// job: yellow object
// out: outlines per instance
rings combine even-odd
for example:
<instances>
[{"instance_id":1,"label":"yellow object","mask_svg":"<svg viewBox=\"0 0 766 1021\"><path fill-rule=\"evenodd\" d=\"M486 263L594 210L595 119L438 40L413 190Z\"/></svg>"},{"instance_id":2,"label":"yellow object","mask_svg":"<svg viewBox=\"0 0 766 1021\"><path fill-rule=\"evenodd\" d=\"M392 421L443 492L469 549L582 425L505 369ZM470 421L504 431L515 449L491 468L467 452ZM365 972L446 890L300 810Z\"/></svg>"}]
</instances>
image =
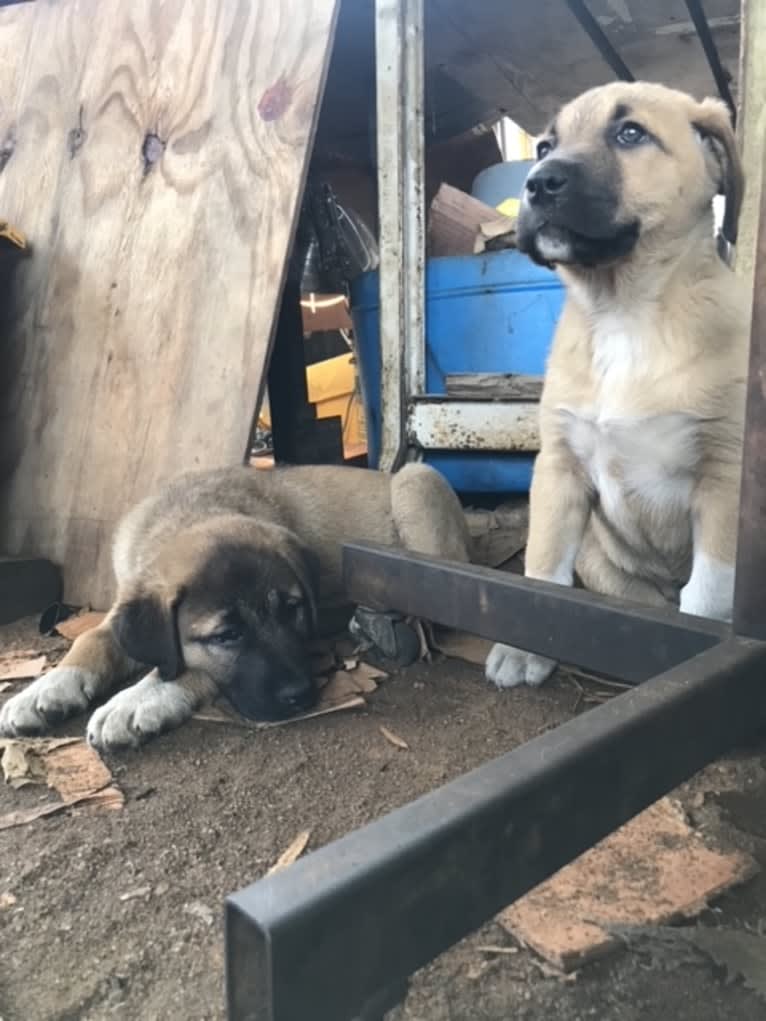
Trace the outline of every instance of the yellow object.
<instances>
[{"instance_id":1,"label":"yellow object","mask_svg":"<svg viewBox=\"0 0 766 1021\"><path fill-rule=\"evenodd\" d=\"M366 451L366 432L362 401L357 391L353 356L351 352L308 366L306 372L309 403L316 405L317 417L321 419L337 416L342 418L344 452L347 456L355 456ZM259 415L259 424L266 429L272 428L268 406L265 400Z\"/></svg>"},{"instance_id":2,"label":"yellow object","mask_svg":"<svg viewBox=\"0 0 766 1021\"><path fill-rule=\"evenodd\" d=\"M307 369L308 401L316 406L319 419L337 416L342 417L344 450L347 454L352 449L356 452L358 448L367 444L363 411L360 396L357 391L353 356L351 352L311 365Z\"/></svg>"},{"instance_id":3,"label":"yellow object","mask_svg":"<svg viewBox=\"0 0 766 1021\"><path fill-rule=\"evenodd\" d=\"M503 215L513 218L517 217L520 209L520 200L516 198L508 198L501 203L495 208Z\"/></svg>"}]
</instances>

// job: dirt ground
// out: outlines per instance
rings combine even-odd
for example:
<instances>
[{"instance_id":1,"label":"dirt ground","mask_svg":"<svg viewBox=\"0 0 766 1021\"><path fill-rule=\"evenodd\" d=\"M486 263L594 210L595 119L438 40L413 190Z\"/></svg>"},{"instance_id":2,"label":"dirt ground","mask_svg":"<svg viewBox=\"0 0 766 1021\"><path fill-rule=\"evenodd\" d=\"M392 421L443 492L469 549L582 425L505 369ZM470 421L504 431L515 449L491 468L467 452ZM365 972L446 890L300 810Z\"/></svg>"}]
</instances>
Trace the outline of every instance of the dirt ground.
<instances>
[{"instance_id":1,"label":"dirt ground","mask_svg":"<svg viewBox=\"0 0 766 1021\"><path fill-rule=\"evenodd\" d=\"M301 830L311 828L311 847L317 847L565 720L575 708L576 692L563 677L540 690L499 693L483 682L480 670L451 660L414 668L385 680L366 711L347 712L257 733L222 724L195 722L138 752L111 758L109 763L128 800L123 812L69 812L3 832L0 839L0 894L12 894L16 903L0 911L0 1021L95 1021L118 1019L205 1021L224 1018L222 904L224 896L260 877ZM551 975L529 951L490 956L479 949L482 944L514 945L510 937L495 923L449 952L415 977L407 1003L394 1013L400 1021L588 1021L763 1021L766 1004L740 982L730 982L711 964L688 957L678 960L634 949L581 970L573 982ZM766 866L766 751L751 749L709 769L680 792L691 818L713 844L746 848ZM758 877L705 912L703 923L758 927L766 917L766 878ZM33 621L0 631L0 648L44 648ZM1 789L0 813L37 803L41 788ZM409 751L395 749L379 732L383 724L408 741ZM82 720L61 732L82 733Z\"/></svg>"}]
</instances>

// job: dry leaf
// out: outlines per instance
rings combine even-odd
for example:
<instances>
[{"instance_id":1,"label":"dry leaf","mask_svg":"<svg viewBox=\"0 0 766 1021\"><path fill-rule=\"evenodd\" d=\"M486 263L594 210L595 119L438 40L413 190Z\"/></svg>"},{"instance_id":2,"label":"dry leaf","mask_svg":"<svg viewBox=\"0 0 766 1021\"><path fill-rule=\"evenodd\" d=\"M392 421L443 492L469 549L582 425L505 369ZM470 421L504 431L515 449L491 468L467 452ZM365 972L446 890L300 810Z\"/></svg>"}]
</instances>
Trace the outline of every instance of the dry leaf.
<instances>
[{"instance_id":1,"label":"dry leaf","mask_svg":"<svg viewBox=\"0 0 766 1021\"><path fill-rule=\"evenodd\" d=\"M12 681L4 681L0 683L0 694L6 691L12 687Z\"/></svg>"},{"instance_id":2,"label":"dry leaf","mask_svg":"<svg viewBox=\"0 0 766 1021\"><path fill-rule=\"evenodd\" d=\"M0 658L0 681L12 681L36 678L45 668L47 664L47 657L43 654L39 654L35 652L23 652L19 653L5 653Z\"/></svg>"},{"instance_id":3,"label":"dry leaf","mask_svg":"<svg viewBox=\"0 0 766 1021\"><path fill-rule=\"evenodd\" d=\"M474 664L483 666L493 643L485 639L459 631L455 631L444 628L437 628L434 633L434 648L446 656Z\"/></svg>"},{"instance_id":4,"label":"dry leaf","mask_svg":"<svg viewBox=\"0 0 766 1021\"><path fill-rule=\"evenodd\" d=\"M22 741L12 740L5 743L0 764L5 782L15 789L19 789L30 784L39 783L45 783L46 773L44 762L36 752Z\"/></svg>"},{"instance_id":5,"label":"dry leaf","mask_svg":"<svg viewBox=\"0 0 766 1021\"><path fill-rule=\"evenodd\" d=\"M339 670L334 673L323 689L320 703L321 707L332 705L346 700L351 696L374 692L377 688L377 683L361 671L350 672Z\"/></svg>"},{"instance_id":6,"label":"dry leaf","mask_svg":"<svg viewBox=\"0 0 766 1021\"><path fill-rule=\"evenodd\" d=\"M388 675L385 671L360 660L354 674L362 674L366 679L375 681L386 678Z\"/></svg>"},{"instance_id":7,"label":"dry leaf","mask_svg":"<svg viewBox=\"0 0 766 1021\"><path fill-rule=\"evenodd\" d=\"M296 836L296 837L287 848L280 856L273 866L267 871L267 875L271 875L285 868L290 865L298 859L306 848L310 838L311 830L304 830Z\"/></svg>"},{"instance_id":8,"label":"dry leaf","mask_svg":"<svg viewBox=\"0 0 766 1021\"><path fill-rule=\"evenodd\" d=\"M402 750L408 750L410 745L403 739L384 726L380 726L379 730L384 737L389 743Z\"/></svg>"},{"instance_id":9,"label":"dry leaf","mask_svg":"<svg viewBox=\"0 0 766 1021\"><path fill-rule=\"evenodd\" d=\"M122 902L126 902L130 900L148 897L151 893L151 886L146 885L127 892L120 895L119 900Z\"/></svg>"},{"instance_id":10,"label":"dry leaf","mask_svg":"<svg viewBox=\"0 0 766 1021\"><path fill-rule=\"evenodd\" d=\"M77 801L101 791L111 783L112 779L111 773L94 748L83 741L50 750L45 756L44 764L47 772L48 784L58 791L65 802Z\"/></svg>"},{"instance_id":11,"label":"dry leaf","mask_svg":"<svg viewBox=\"0 0 766 1021\"><path fill-rule=\"evenodd\" d=\"M91 611L85 611L64 620L56 624L55 632L68 640L73 641L82 634L98 626L105 618L106 614L101 612Z\"/></svg>"},{"instance_id":12,"label":"dry leaf","mask_svg":"<svg viewBox=\"0 0 766 1021\"><path fill-rule=\"evenodd\" d=\"M335 704L323 705L313 711L281 721L270 723L264 723L258 724L258 729L266 729L295 723L336 712L359 708L364 708L367 704L362 696L356 695L348 698L344 701Z\"/></svg>"},{"instance_id":13,"label":"dry leaf","mask_svg":"<svg viewBox=\"0 0 766 1021\"><path fill-rule=\"evenodd\" d=\"M16 896L8 892L0 894L0 910L6 910L16 905L17 901Z\"/></svg>"},{"instance_id":14,"label":"dry leaf","mask_svg":"<svg viewBox=\"0 0 766 1021\"><path fill-rule=\"evenodd\" d=\"M319 707L309 712L279 721L269 722L258 722L249 720L221 706L212 706L201 712L194 714L193 719L203 722L236 725L246 729L259 730L286 726L336 712L366 707L365 699L358 695L353 695L340 702L326 705L320 702Z\"/></svg>"},{"instance_id":15,"label":"dry leaf","mask_svg":"<svg viewBox=\"0 0 766 1021\"><path fill-rule=\"evenodd\" d=\"M30 783L45 783L62 797L62 805L42 806L53 810L71 805L112 809L124 807L124 796L112 783L111 773L93 748L79 738L47 739L30 738L1 740L2 758L0 762L6 782L17 788Z\"/></svg>"},{"instance_id":16,"label":"dry leaf","mask_svg":"<svg viewBox=\"0 0 766 1021\"><path fill-rule=\"evenodd\" d=\"M518 947L512 946L488 945L480 945L476 948L479 952L496 955L516 955L519 951Z\"/></svg>"},{"instance_id":17,"label":"dry leaf","mask_svg":"<svg viewBox=\"0 0 766 1021\"><path fill-rule=\"evenodd\" d=\"M41 818L62 811L70 806L62 802L56 802L42 805L35 808L10 812L0 817L0 831L18 826L27 824Z\"/></svg>"}]
</instances>

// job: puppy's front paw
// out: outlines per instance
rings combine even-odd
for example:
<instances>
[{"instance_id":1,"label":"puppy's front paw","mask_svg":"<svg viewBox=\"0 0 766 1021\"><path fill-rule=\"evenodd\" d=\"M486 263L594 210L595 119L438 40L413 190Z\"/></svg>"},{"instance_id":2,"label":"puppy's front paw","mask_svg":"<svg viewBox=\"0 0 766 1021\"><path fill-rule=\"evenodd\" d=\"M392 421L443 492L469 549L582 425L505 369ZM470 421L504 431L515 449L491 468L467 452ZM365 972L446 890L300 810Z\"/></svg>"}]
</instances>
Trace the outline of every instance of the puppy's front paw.
<instances>
[{"instance_id":1,"label":"puppy's front paw","mask_svg":"<svg viewBox=\"0 0 766 1021\"><path fill-rule=\"evenodd\" d=\"M10 737L43 733L55 724L77 714L85 711L94 699L99 687L99 677L94 672L78 667L60 666L34 681L29 686L7 701L0 711L0 736Z\"/></svg>"},{"instance_id":2,"label":"puppy's front paw","mask_svg":"<svg viewBox=\"0 0 766 1021\"><path fill-rule=\"evenodd\" d=\"M493 646L487 657L485 668L486 677L499 688L510 688L525 684L534 687L539 686L553 673L557 661L532 653L499 643Z\"/></svg>"},{"instance_id":3,"label":"puppy's front paw","mask_svg":"<svg viewBox=\"0 0 766 1021\"><path fill-rule=\"evenodd\" d=\"M193 705L184 688L175 682L162 680L157 673L153 672L132 686L120 692L92 714L87 730L87 738L89 743L98 748L106 750L124 747L137 747L162 734L181 725L192 715Z\"/></svg>"}]
</instances>

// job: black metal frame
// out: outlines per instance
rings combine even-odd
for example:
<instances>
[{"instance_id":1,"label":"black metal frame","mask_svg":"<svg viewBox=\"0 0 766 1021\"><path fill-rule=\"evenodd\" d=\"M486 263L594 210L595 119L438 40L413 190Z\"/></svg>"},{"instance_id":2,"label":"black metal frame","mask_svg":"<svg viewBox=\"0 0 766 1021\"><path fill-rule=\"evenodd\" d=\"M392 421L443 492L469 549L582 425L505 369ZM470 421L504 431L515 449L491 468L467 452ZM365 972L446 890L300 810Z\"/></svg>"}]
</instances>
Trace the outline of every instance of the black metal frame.
<instances>
[{"instance_id":1,"label":"black metal frame","mask_svg":"<svg viewBox=\"0 0 766 1021\"><path fill-rule=\"evenodd\" d=\"M766 159L756 261L733 627L670 611L663 612L477 567L435 561L386 548L356 545L344 549L344 569L351 597L366 605L397 609L617 677L636 685L625 693L337 841L228 898L226 906L227 1003L230 1021L347 1021L378 1018L404 996L409 975L718 756L766 728L766 395L760 381L766 369Z\"/></svg>"}]
</instances>

